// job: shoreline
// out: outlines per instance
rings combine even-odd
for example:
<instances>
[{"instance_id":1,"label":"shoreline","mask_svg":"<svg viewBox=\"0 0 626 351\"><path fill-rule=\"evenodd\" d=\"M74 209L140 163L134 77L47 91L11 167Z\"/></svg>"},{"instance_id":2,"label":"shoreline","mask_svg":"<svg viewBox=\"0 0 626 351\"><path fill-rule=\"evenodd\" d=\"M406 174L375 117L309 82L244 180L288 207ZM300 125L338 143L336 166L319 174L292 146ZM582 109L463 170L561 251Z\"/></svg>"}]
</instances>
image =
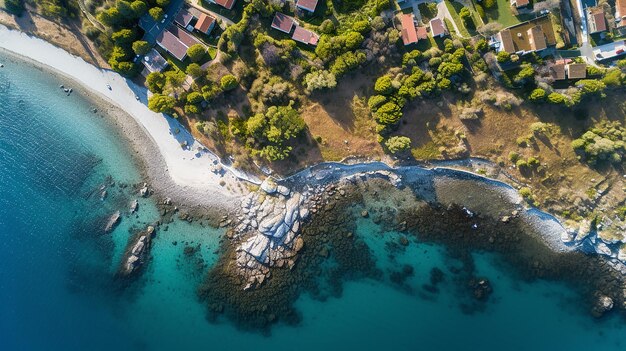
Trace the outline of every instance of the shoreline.
<instances>
[{"instance_id":1,"label":"shoreline","mask_svg":"<svg viewBox=\"0 0 626 351\"><path fill-rule=\"evenodd\" d=\"M221 163L220 159L192 137L190 133L175 119L150 111L147 107L147 90L111 71L99 69L83 60L43 40L0 25L0 50L19 60L50 73L59 78L59 83L70 87L74 85L73 94L79 94L97 107L97 115L109 119L111 125L127 142L136 155L135 160L140 171L158 195L172 198L183 205L219 210L232 209L238 197L248 192L245 182L254 183L258 181ZM181 147L181 143L187 143L187 148ZM111 86L111 90L107 89L107 84ZM134 96L140 97L138 102Z\"/></svg>"},{"instance_id":2,"label":"shoreline","mask_svg":"<svg viewBox=\"0 0 626 351\"><path fill-rule=\"evenodd\" d=\"M43 40L0 25L0 50L6 51L22 60L83 87L83 91L75 91L95 104L123 135L137 155L137 162L143 175L149 179L153 190L159 195L185 205L220 213L236 211L241 201L252 192L245 183L260 185L260 180L223 164L218 157L209 151L198 141L175 119L149 110L145 104L148 94L147 90L111 71L100 69ZM442 171L457 178L461 174L475 178L485 185L504 187L502 196L515 197L522 203L521 198L514 186L518 184L499 168L495 178L472 171L474 163L493 166L489 161L473 158L455 161L430 162L426 165L404 166L393 166L383 162L360 162L355 158L356 162L326 162L295 171L277 182L287 184L298 178L305 184L304 179L309 177L308 182L329 184L347 178L380 171L415 179L425 172L436 174ZM554 250L567 251L571 249L583 249L583 241L567 243L556 239L571 231L557 216L530 206L524 206L526 212L534 212L529 221L539 223L546 218L559 225L552 226L538 225L545 243ZM188 144L187 148L180 147L183 142ZM604 256L596 247L597 254ZM621 270L626 271L620 261ZM319 179L312 179L313 175Z\"/></svg>"}]
</instances>

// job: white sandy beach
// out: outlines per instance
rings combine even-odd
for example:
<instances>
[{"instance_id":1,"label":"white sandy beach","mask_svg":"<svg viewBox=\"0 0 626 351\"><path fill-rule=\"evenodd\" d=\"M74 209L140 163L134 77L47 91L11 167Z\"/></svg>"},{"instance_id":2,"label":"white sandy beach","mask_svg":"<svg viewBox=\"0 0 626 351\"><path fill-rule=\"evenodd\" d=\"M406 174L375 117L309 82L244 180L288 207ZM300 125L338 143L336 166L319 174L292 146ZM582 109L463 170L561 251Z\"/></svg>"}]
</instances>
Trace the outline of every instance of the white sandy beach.
<instances>
[{"instance_id":1,"label":"white sandy beach","mask_svg":"<svg viewBox=\"0 0 626 351\"><path fill-rule=\"evenodd\" d=\"M175 184L184 189L211 197L207 202L217 201L222 202L224 197L230 198L239 194L238 178L247 178L247 176L228 167L223 167L225 171L222 175L213 172L215 162L219 162L217 156L207 151L198 151L205 148L175 119L149 110L147 106L147 89L142 87L112 71L99 69L83 60L43 40L0 25L0 47L49 67L78 82L124 111L138 123L156 146L165 163L164 169ZM180 146L185 141L189 147L185 148ZM72 87L75 91L81 87Z\"/></svg>"}]
</instances>

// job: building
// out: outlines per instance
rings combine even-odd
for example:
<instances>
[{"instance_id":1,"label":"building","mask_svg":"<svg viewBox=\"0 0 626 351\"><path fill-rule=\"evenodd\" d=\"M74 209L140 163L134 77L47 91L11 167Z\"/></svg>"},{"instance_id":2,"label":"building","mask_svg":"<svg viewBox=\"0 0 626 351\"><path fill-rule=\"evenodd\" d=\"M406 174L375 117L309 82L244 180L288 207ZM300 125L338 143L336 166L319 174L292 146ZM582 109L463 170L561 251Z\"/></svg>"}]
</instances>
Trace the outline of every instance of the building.
<instances>
[{"instance_id":1,"label":"building","mask_svg":"<svg viewBox=\"0 0 626 351\"><path fill-rule=\"evenodd\" d=\"M587 67L586 63L570 63L566 65L565 69L567 73L568 79L582 79L586 78L586 71L587 73L586 67Z\"/></svg>"},{"instance_id":2,"label":"building","mask_svg":"<svg viewBox=\"0 0 626 351\"><path fill-rule=\"evenodd\" d=\"M193 14L188 11L188 10L183 8L178 12L174 18L174 22L181 26L181 27L186 28L191 22L194 18Z\"/></svg>"},{"instance_id":3,"label":"building","mask_svg":"<svg viewBox=\"0 0 626 351\"><path fill-rule=\"evenodd\" d=\"M174 57L180 61L182 61L186 58L188 46L187 46L182 42L172 33L166 29L157 37L157 45L158 45Z\"/></svg>"},{"instance_id":4,"label":"building","mask_svg":"<svg viewBox=\"0 0 626 351\"><path fill-rule=\"evenodd\" d=\"M539 51L543 50L547 48L547 41L541 26L540 25L536 25L527 30L528 42L532 51Z\"/></svg>"},{"instance_id":5,"label":"building","mask_svg":"<svg viewBox=\"0 0 626 351\"><path fill-rule=\"evenodd\" d=\"M549 68L550 74L550 76L556 80L565 80L566 78L566 74L565 70L566 62L565 60L557 60L554 65L553 65ZM569 59L568 62L570 61Z\"/></svg>"},{"instance_id":6,"label":"building","mask_svg":"<svg viewBox=\"0 0 626 351\"><path fill-rule=\"evenodd\" d=\"M401 22L401 35L404 45L409 45L417 43L419 39L418 38L416 27L414 22L414 18L412 13L408 14L402 14L400 18Z\"/></svg>"},{"instance_id":7,"label":"building","mask_svg":"<svg viewBox=\"0 0 626 351\"><path fill-rule=\"evenodd\" d=\"M232 9L236 1L237 0L206 0L212 3L216 4L230 10Z\"/></svg>"},{"instance_id":8,"label":"building","mask_svg":"<svg viewBox=\"0 0 626 351\"><path fill-rule=\"evenodd\" d=\"M293 40L306 44L314 46L316 46L319 40L319 35L311 31L299 26L296 26L293 34L292 37Z\"/></svg>"},{"instance_id":9,"label":"building","mask_svg":"<svg viewBox=\"0 0 626 351\"><path fill-rule=\"evenodd\" d=\"M171 25L168 29L164 30L157 38L157 44L181 62L186 58L188 48L196 44L201 44L196 38L183 29L175 25Z\"/></svg>"},{"instance_id":10,"label":"building","mask_svg":"<svg viewBox=\"0 0 626 351\"><path fill-rule=\"evenodd\" d=\"M278 30L288 34L290 34L292 29L295 24L295 20L291 17L277 11L272 22L271 27Z\"/></svg>"},{"instance_id":11,"label":"building","mask_svg":"<svg viewBox=\"0 0 626 351\"><path fill-rule=\"evenodd\" d=\"M213 29L215 25L216 21L216 19L210 16L203 13L199 16L199 17L194 27L194 29L198 31L207 35L209 35Z\"/></svg>"},{"instance_id":12,"label":"building","mask_svg":"<svg viewBox=\"0 0 626 351\"><path fill-rule=\"evenodd\" d=\"M316 7L318 3L318 0L297 0L296 5L299 8L307 11L312 13L315 12Z\"/></svg>"},{"instance_id":13,"label":"building","mask_svg":"<svg viewBox=\"0 0 626 351\"><path fill-rule=\"evenodd\" d=\"M149 72L160 72L164 70L168 65L167 61L154 49L151 49L143 58L142 62L143 64Z\"/></svg>"},{"instance_id":14,"label":"building","mask_svg":"<svg viewBox=\"0 0 626 351\"><path fill-rule=\"evenodd\" d=\"M626 0L616 0L615 3L615 21L617 26L619 27L626 26Z\"/></svg>"},{"instance_id":15,"label":"building","mask_svg":"<svg viewBox=\"0 0 626 351\"><path fill-rule=\"evenodd\" d=\"M620 40L622 41L613 42L593 47L593 51L596 61L608 60L626 54L626 44L624 40Z\"/></svg>"},{"instance_id":16,"label":"building","mask_svg":"<svg viewBox=\"0 0 626 351\"><path fill-rule=\"evenodd\" d=\"M528 53L541 51L549 47L556 45L556 36L553 29L551 19L547 16L543 16L538 18L509 27L501 31L492 38L490 43L498 52L503 51L513 54L513 53L522 55Z\"/></svg>"},{"instance_id":17,"label":"building","mask_svg":"<svg viewBox=\"0 0 626 351\"><path fill-rule=\"evenodd\" d=\"M435 19L430 20L429 26L430 24L431 33L433 37L443 37L447 35L448 33L444 23L442 19L438 18L433 18Z\"/></svg>"},{"instance_id":18,"label":"building","mask_svg":"<svg viewBox=\"0 0 626 351\"><path fill-rule=\"evenodd\" d=\"M586 7L586 13L588 29L589 34L592 34L607 31L607 26L604 12L603 8L599 6L593 7Z\"/></svg>"},{"instance_id":19,"label":"building","mask_svg":"<svg viewBox=\"0 0 626 351\"><path fill-rule=\"evenodd\" d=\"M425 27L417 27L416 29L417 35L417 39L419 40L423 40L428 39L427 28Z\"/></svg>"},{"instance_id":20,"label":"building","mask_svg":"<svg viewBox=\"0 0 626 351\"><path fill-rule=\"evenodd\" d=\"M527 6L531 3L530 2L529 0L510 0L510 3L512 7L519 8Z\"/></svg>"}]
</instances>

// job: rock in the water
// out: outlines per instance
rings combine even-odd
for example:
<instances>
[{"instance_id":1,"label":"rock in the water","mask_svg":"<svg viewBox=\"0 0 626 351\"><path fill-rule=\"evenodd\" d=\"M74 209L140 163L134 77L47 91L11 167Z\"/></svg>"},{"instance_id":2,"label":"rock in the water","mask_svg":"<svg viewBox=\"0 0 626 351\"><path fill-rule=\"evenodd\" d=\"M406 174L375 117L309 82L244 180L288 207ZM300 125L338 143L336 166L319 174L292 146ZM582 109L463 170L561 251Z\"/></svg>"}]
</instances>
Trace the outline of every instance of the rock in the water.
<instances>
[{"instance_id":1,"label":"rock in the water","mask_svg":"<svg viewBox=\"0 0 626 351\"><path fill-rule=\"evenodd\" d=\"M147 183L144 183L143 187L139 190L141 191L139 192L142 197L147 197L147 196L149 193L149 191Z\"/></svg>"},{"instance_id":2,"label":"rock in the water","mask_svg":"<svg viewBox=\"0 0 626 351\"><path fill-rule=\"evenodd\" d=\"M129 209L131 214L137 211L138 207L138 201L137 199L133 199L135 200L131 201L130 207Z\"/></svg>"},{"instance_id":3,"label":"rock in the water","mask_svg":"<svg viewBox=\"0 0 626 351\"><path fill-rule=\"evenodd\" d=\"M596 300L593 307L591 312L594 317L598 318L602 317L606 313L613 309L614 304L613 300L608 296L604 295L600 293L596 293Z\"/></svg>"},{"instance_id":4,"label":"rock in the water","mask_svg":"<svg viewBox=\"0 0 626 351\"><path fill-rule=\"evenodd\" d=\"M368 218L369 216L369 214L367 210L362 210L361 212L361 216L364 218Z\"/></svg>"},{"instance_id":5,"label":"rock in the water","mask_svg":"<svg viewBox=\"0 0 626 351\"><path fill-rule=\"evenodd\" d=\"M113 215L110 216L104 229L105 233L108 233L112 231L119 223L121 218L121 214L120 211L116 211Z\"/></svg>"}]
</instances>

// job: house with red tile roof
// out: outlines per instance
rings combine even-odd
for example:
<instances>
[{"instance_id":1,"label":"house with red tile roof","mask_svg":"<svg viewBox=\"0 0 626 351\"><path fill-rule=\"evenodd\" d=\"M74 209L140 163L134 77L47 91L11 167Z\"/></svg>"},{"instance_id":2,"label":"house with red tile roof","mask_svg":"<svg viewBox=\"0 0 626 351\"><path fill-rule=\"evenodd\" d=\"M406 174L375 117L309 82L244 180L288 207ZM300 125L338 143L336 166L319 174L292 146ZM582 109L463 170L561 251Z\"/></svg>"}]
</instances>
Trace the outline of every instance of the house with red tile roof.
<instances>
[{"instance_id":1,"label":"house with red tile roof","mask_svg":"<svg viewBox=\"0 0 626 351\"><path fill-rule=\"evenodd\" d=\"M215 26L216 20L215 18L206 14L202 13L199 17L194 27L195 29L196 30L207 35L209 35L212 30Z\"/></svg>"},{"instance_id":2,"label":"house with red tile roof","mask_svg":"<svg viewBox=\"0 0 626 351\"><path fill-rule=\"evenodd\" d=\"M316 7L318 3L318 0L297 0L296 5L296 7L306 10L310 12L315 12Z\"/></svg>"},{"instance_id":3,"label":"house with red tile roof","mask_svg":"<svg viewBox=\"0 0 626 351\"><path fill-rule=\"evenodd\" d=\"M292 39L299 42L310 45L315 46L316 46L319 40L319 35L311 31L297 25L292 36Z\"/></svg>"},{"instance_id":4,"label":"house with red tile roof","mask_svg":"<svg viewBox=\"0 0 626 351\"><path fill-rule=\"evenodd\" d=\"M413 15L412 12L408 14L402 14L400 18L401 24L401 35L404 45L409 45L414 44L418 42L418 37Z\"/></svg>"},{"instance_id":5,"label":"house with red tile roof","mask_svg":"<svg viewBox=\"0 0 626 351\"><path fill-rule=\"evenodd\" d=\"M273 28L288 34L290 34L293 27L296 24L294 18L291 17L279 12L276 12L273 20L271 26Z\"/></svg>"},{"instance_id":6,"label":"house with red tile roof","mask_svg":"<svg viewBox=\"0 0 626 351\"><path fill-rule=\"evenodd\" d=\"M237 0L208 0L208 1L221 6L229 10L231 10L233 7L236 1Z\"/></svg>"}]
</instances>

